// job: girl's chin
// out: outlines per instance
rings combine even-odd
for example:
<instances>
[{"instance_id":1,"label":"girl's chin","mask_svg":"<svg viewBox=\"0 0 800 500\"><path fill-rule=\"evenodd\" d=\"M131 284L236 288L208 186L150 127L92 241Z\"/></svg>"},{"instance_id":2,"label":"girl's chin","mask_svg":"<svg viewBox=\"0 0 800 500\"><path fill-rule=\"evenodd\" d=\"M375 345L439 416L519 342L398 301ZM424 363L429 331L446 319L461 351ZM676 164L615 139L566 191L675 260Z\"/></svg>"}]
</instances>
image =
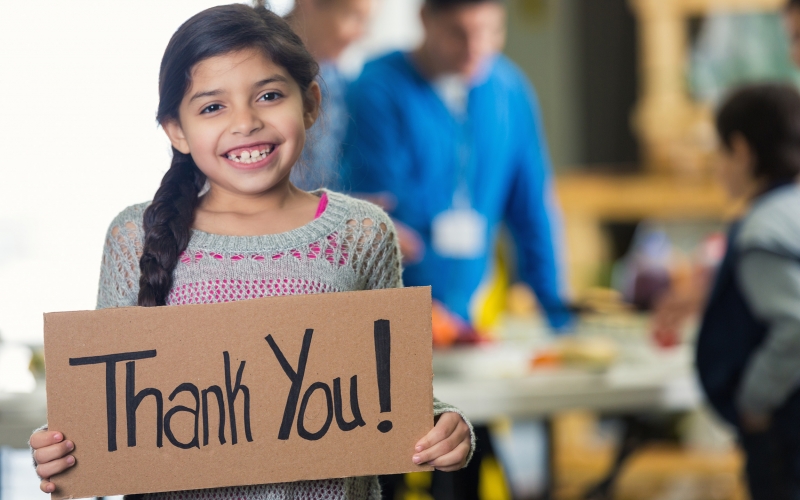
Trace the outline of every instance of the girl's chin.
<instances>
[{"instance_id":1,"label":"girl's chin","mask_svg":"<svg viewBox=\"0 0 800 500\"><path fill-rule=\"evenodd\" d=\"M270 171L269 175L253 177L246 179L228 178L219 183L212 181L211 184L213 190L215 184L226 191L243 196L258 196L278 191L289 186L289 182L285 182L288 177L288 172L280 172Z\"/></svg>"}]
</instances>

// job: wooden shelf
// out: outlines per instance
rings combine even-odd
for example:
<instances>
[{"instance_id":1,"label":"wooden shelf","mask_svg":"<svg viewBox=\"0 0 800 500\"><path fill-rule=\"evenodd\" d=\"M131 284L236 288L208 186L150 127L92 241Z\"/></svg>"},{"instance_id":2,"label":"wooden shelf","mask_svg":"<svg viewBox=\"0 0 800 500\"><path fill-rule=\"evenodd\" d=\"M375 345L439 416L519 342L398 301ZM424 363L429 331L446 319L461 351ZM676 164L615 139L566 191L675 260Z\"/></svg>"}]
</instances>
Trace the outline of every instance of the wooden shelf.
<instances>
[{"instance_id":1,"label":"wooden shelf","mask_svg":"<svg viewBox=\"0 0 800 500\"><path fill-rule=\"evenodd\" d=\"M711 219L724 220L735 214L735 208L729 201L724 191L714 179L703 177L683 178L664 174L634 175L613 175L572 174L557 177L556 190L565 217L587 217L607 221L634 221L651 218L662 219Z\"/></svg>"}]
</instances>

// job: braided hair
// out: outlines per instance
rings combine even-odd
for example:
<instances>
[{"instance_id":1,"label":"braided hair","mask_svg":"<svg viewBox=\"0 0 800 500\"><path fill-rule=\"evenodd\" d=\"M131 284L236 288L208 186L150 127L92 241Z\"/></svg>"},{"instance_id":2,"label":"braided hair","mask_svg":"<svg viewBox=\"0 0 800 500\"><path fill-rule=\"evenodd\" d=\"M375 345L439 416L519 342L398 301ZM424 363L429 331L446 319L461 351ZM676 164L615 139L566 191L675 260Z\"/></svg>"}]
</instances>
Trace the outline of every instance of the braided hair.
<instances>
[{"instance_id":1,"label":"braided hair","mask_svg":"<svg viewBox=\"0 0 800 500\"><path fill-rule=\"evenodd\" d=\"M159 85L159 105L156 120L161 124L171 121L179 121L179 108L185 93L189 89L192 69L205 59L249 48L261 49L265 56L285 69L298 84L303 94L305 106L312 106L312 97L307 92L317 76L319 67L300 39L283 19L266 8L260 1L255 7L235 4L210 8L192 17L179 28L170 40L161 62ZM144 216L144 242L140 265L138 305L148 307L165 305L173 282L173 272L181 254L188 246L195 213L200 201L199 195L206 182L206 177L196 165L190 154L184 154L174 148L172 162Z\"/></svg>"}]
</instances>

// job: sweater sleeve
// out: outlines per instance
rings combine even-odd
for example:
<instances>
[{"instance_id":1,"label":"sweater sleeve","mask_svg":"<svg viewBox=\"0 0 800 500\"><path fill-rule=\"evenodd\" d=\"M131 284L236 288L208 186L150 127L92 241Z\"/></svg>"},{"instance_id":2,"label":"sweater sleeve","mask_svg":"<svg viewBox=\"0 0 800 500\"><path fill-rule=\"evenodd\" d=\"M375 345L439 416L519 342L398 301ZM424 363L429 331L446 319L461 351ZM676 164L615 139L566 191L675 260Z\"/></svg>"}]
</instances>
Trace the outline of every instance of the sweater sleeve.
<instances>
[{"instance_id":1,"label":"sweater sleeve","mask_svg":"<svg viewBox=\"0 0 800 500\"><path fill-rule=\"evenodd\" d=\"M133 306L137 304L139 285L139 260L142 250L143 242L142 215L141 206L133 206L123 211L113 220L107 232L101 265L101 269L97 300L97 309Z\"/></svg>"},{"instance_id":2,"label":"sweater sleeve","mask_svg":"<svg viewBox=\"0 0 800 500\"><path fill-rule=\"evenodd\" d=\"M797 306L800 301L800 263L788 257L765 251L748 251L741 257L738 267L738 277L743 293L755 316L768 324L768 332L765 340L753 355L744 373L738 400L738 407L745 412L756 414L770 413L784 402L800 381L800 310Z\"/></svg>"},{"instance_id":3,"label":"sweater sleeve","mask_svg":"<svg viewBox=\"0 0 800 500\"><path fill-rule=\"evenodd\" d=\"M390 218L376 206L360 201L359 204L366 208L360 216L348 222L345 241L353 253L353 265L356 273L365 290L371 290L403 287L400 251L395 228Z\"/></svg>"}]
</instances>

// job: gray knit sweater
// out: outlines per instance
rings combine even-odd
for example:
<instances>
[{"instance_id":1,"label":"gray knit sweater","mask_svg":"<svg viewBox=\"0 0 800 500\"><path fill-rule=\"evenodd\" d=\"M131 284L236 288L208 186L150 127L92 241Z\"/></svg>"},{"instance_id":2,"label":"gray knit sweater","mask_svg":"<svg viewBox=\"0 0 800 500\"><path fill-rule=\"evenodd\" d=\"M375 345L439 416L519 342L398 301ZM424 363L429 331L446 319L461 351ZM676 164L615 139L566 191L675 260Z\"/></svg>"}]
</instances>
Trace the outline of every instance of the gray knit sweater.
<instances>
[{"instance_id":1,"label":"gray knit sweater","mask_svg":"<svg viewBox=\"0 0 800 500\"><path fill-rule=\"evenodd\" d=\"M195 230L174 272L174 283L168 298L168 305L226 302L268 296L306 294L402 287L400 252L392 223L384 212L374 205L326 190L329 201L324 213L311 223L286 233L251 237L223 236ZM139 263L144 235L142 219L148 202L127 208L116 217L108 230L102 263L97 308L136 306L138 293ZM380 490L376 476L352 478L165 493L143 495L149 500L197 499L240 500L380 500ZM434 400L434 413L459 412L456 408Z\"/></svg>"}]
</instances>

